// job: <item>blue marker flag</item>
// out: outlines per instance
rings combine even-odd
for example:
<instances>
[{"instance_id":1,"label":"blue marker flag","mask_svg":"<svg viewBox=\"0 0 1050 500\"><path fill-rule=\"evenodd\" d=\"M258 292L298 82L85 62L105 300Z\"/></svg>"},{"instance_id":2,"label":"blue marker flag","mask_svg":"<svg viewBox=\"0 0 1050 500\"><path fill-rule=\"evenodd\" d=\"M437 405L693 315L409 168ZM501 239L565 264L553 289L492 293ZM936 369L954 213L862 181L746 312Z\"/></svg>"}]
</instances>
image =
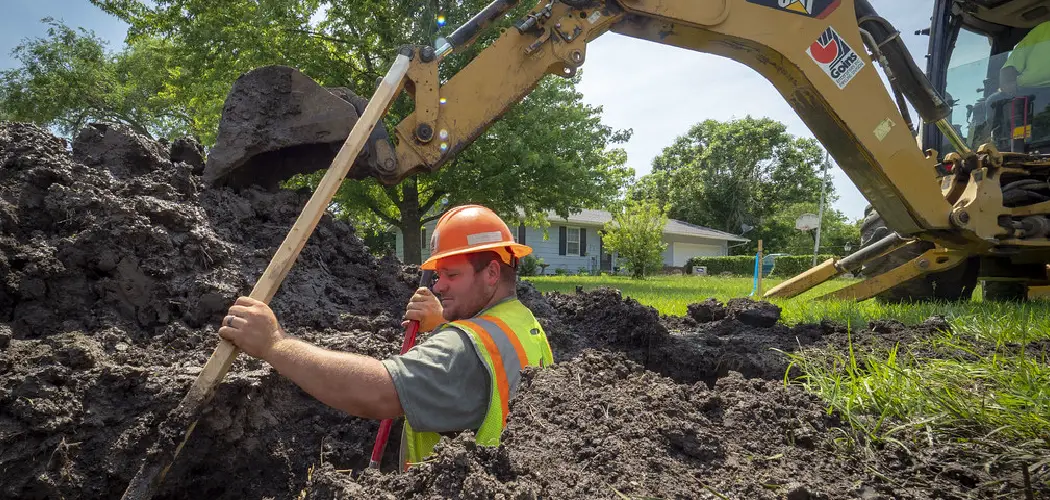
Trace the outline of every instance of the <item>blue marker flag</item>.
<instances>
[{"instance_id":1,"label":"blue marker flag","mask_svg":"<svg viewBox=\"0 0 1050 500\"><path fill-rule=\"evenodd\" d=\"M758 252L755 255L755 263L753 277L753 287L749 297L754 296L757 291L758 287L758 277L761 270L761 264Z\"/></svg>"}]
</instances>

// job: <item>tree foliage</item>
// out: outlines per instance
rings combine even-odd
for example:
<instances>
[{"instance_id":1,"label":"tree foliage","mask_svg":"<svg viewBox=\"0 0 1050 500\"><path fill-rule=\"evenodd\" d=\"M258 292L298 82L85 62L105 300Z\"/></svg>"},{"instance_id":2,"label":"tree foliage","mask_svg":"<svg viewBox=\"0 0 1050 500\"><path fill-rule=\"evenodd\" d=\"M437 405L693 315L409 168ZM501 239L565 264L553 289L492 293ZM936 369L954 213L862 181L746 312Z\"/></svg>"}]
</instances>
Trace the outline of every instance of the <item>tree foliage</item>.
<instances>
[{"instance_id":1,"label":"tree foliage","mask_svg":"<svg viewBox=\"0 0 1050 500\"><path fill-rule=\"evenodd\" d=\"M706 120L695 125L685 134L679 137L653 161L652 173L641 178L631 190L630 198L649 200L669 206L669 217L737 234L741 233L744 226L762 228L786 207L798 203L819 203L821 188L820 170L825 154L815 140L795 137L787 132L785 125L772 119L747 117L725 122ZM835 199L834 188L829 182L827 187L828 203ZM753 247L758 239L749 234Z\"/></svg>"},{"instance_id":2,"label":"tree foliage","mask_svg":"<svg viewBox=\"0 0 1050 500\"><path fill-rule=\"evenodd\" d=\"M572 81L549 76L529 95L442 170L408 179L395 188L384 186L373 180L343 185L336 199L354 211L354 219L379 220L401 229L403 234L418 232L421 225L436 219L449 207L467 203L478 203L493 209L510 223L523 222L535 228L547 225L546 212L551 210L563 217L580 208L606 205L624 191L634 172L625 166L627 154L621 149L607 149L607 145L625 141L630 132L616 131L600 123L600 109L584 104ZM406 237L406 261L413 262L412 250ZM316 173L309 182L316 182Z\"/></svg>"},{"instance_id":3,"label":"tree foliage","mask_svg":"<svg viewBox=\"0 0 1050 500\"><path fill-rule=\"evenodd\" d=\"M91 0L130 24L129 40L160 38L171 44L170 81L173 98L187 106L195 120L192 127L207 144L212 143L226 93L238 75L262 65L279 64L292 65L325 86L344 86L363 96L370 96L401 45L409 43L432 43L436 37L447 34L487 4L487 0L426 0L327 2L316 0L158 0L150 3L133 0ZM438 172L412 177L393 187L372 181L344 183L336 198L340 214L375 232L396 226L405 237L405 262L417 263L421 261L420 229L423 223L439 216L444 208L467 202L486 204L513 222L524 220L539 227L546 223L545 212L550 209L563 216L581 208L601 205L618 196L634 173L625 167L626 153L608 147L629 138L630 131L614 131L600 123L601 108L584 105L573 81L547 78L523 101L508 111L490 130ZM500 27L506 27L532 5L522 4L480 37L474 46L441 62L440 77L447 79L498 36ZM403 98L396 100L385 120L390 129L413 109L411 101ZM321 175L317 174L297 178L292 185L315 186ZM447 20L443 27L437 23L438 14Z\"/></svg>"},{"instance_id":4,"label":"tree foliage","mask_svg":"<svg viewBox=\"0 0 1050 500\"><path fill-rule=\"evenodd\" d=\"M226 94L238 76L259 66L282 64L296 67L325 85L351 86L359 82L347 78L349 71L348 56L334 43L315 35L309 19L321 9L321 0L233 0L218 2L202 0L161 0L148 2L135 0L90 0L96 5L130 25L127 37L129 45L152 40L163 40L168 46L168 66L164 72L168 92L173 101L185 106L192 121L190 127L207 146L213 143Z\"/></svg>"},{"instance_id":5,"label":"tree foliage","mask_svg":"<svg viewBox=\"0 0 1050 500\"><path fill-rule=\"evenodd\" d=\"M162 40L152 39L140 40L115 53L108 52L104 42L91 31L73 28L47 18L47 37L25 40L12 51L13 55L20 64L17 68L0 72L0 115L6 120L26 121L53 128L70 138L90 121L111 121L123 123L150 137L171 137L187 134L191 120L168 92L164 71L168 64L170 46Z\"/></svg>"},{"instance_id":6,"label":"tree foliage","mask_svg":"<svg viewBox=\"0 0 1050 500\"><path fill-rule=\"evenodd\" d=\"M652 202L646 201L629 201L619 210L614 212L612 221L606 224L603 234L603 241L608 252L615 252L634 278L641 278L654 274L662 268L662 253L668 245L662 241L663 230L668 219L665 209Z\"/></svg>"}]
</instances>

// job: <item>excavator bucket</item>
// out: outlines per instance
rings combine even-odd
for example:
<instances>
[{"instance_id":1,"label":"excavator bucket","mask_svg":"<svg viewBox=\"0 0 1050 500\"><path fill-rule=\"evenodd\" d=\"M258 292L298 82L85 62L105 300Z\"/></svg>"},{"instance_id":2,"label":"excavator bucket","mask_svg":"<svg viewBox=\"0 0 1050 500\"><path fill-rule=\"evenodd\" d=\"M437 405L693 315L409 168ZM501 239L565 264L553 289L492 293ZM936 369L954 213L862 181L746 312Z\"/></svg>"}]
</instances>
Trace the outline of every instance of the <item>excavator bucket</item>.
<instances>
[{"instance_id":1,"label":"excavator bucket","mask_svg":"<svg viewBox=\"0 0 1050 500\"><path fill-rule=\"evenodd\" d=\"M235 81L225 101L215 145L209 153L204 172L204 181L213 186L246 187L253 184L269 189L277 187L280 182L300 173L307 173L328 168L354 125L362 114L369 101L345 88L325 88L294 68L283 66L265 66L244 74ZM387 130L381 120L373 130L347 177L359 180L373 174L381 157L388 162L395 161Z\"/></svg>"}]
</instances>

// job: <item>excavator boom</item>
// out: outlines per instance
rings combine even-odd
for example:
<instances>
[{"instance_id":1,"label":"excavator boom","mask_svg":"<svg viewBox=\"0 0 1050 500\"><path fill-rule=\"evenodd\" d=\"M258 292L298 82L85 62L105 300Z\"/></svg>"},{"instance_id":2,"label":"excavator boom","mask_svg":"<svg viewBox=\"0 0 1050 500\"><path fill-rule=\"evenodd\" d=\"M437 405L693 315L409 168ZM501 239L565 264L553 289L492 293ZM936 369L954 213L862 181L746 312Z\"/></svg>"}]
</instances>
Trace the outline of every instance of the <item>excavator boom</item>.
<instances>
[{"instance_id":1,"label":"excavator boom","mask_svg":"<svg viewBox=\"0 0 1050 500\"><path fill-rule=\"evenodd\" d=\"M570 77L586 62L586 44L610 30L631 37L724 56L750 66L772 82L867 198L892 225L904 234L949 228L950 205L942 197L933 159L924 156L863 48L853 2L797 2L781 8L778 1L669 2L661 0L591 2L592 8L578 8L567 4L541 1L526 19L540 19L522 29L509 29L445 84L436 87L437 61L415 57L408 76L414 83L415 111L397 124L396 172L379 172L382 181L394 183L415 172L441 168L446 161L477 138L512 105L520 100L547 74ZM697 81L696 90L702 93L704 82Z\"/></svg>"},{"instance_id":2,"label":"excavator boom","mask_svg":"<svg viewBox=\"0 0 1050 500\"><path fill-rule=\"evenodd\" d=\"M888 227L906 239L919 239L957 252L1034 263L1050 260L1050 202L1004 206L1003 187L1046 177L1050 162L1045 156L999 151L989 143L971 148L950 121L953 109L915 65L895 28L863 0L542 0L448 80L441 82L437 70L445 56L470 46L480 33L516 5L519 0L494 0L489 6L434 46L404 46L398 52L411 60L402 88L414 100L414 110L392 129L392 145L383 126L377 126L349 177L371 176L392 185L413 174L440 169L525 96L548 74L570 78L586 63L588 43L608 32L730 58L751 68L770 81L832 155ZM233 182L251 150L287 172L269 178L295 173L300 158L334 153L333 143L345 137L354 120L338 121L342 116L356 117L363 105L345 88L319 99L304 99L296 91L285 92L267 116L275 120L296 114L306 101L316 109L330 106L329 112L318 114L330 123L329 128L251 126L253 147L230 148L223 137L235 137L220 124L219 141L205 174L212 182ZM956 151L944 152L919 148L905 98L924 122L938 129ZM266 87L252 82L273 71L263 67L242 77L227 102L231 123L238 124L236 89ZM298 155L288 155L290 131L309 130L309 137L299 139ZM278 138L266 137L270 130L286 131ZM892 96L875 68L886 74ZM301 75L291 74L290 80L304 86ZM241 174L241 180L257 180L261 176ZM696 81L696 92L703 92L704 81ZM1032 15L1020 14L1030 24Z\"/></svg>"}]
</instances>

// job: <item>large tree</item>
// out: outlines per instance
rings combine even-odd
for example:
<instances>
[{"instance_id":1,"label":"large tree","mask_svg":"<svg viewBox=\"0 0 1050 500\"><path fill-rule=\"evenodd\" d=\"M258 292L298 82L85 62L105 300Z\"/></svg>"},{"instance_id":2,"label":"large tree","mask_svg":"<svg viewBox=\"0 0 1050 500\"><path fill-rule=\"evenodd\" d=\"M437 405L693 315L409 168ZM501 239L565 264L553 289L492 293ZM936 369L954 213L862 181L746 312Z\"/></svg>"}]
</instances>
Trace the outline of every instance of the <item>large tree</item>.
<instances>
[{"instance_id":1,"label":"large tree","mask_svg":"<svg viewBox=\"0 0 1050 500\"><path fill-rule=\"evenodd\" d=\"M212 142L225 95L237 76L256 67L271 64L293 65L325 86L348 86L361 95L370 96L401 44L430 43L439 35L445 35L485 6L486 0L427 0L327 2L316 0L159 0L148 4L135 0L91 0L130 24L129 41L159 37L172 45L171 79L172 95L189 106L195 119L194 128L207 143ZM584 105L572 81L548 79L440 172L409 178L397 186L384 186L372 181L346 183L337 196L340 213L366 227L381 228L385 223L400 229L405 238L405 262L418 263L421 259L420 230L423 223L439 215L443 207L466 202L485 203L513 221L524 220L537 225L545 223L544 212L551 209L563 215L580 208L599 205L617 196L633 173L625 165L625 153L608 147L629 137L629 131L613 131L600 123L601 108ZM446 79L498 36L498 26L487 31L471 49L442 61L441 74ZM412 102L400 98L389 112L385 122L391 127L411 111ZM530 6L522 4L500 23L503 28ZM319 175L297 178L297 184L314 185Z\"/></svg>"},{"instance_id":2,"label":"large tree","mask_svg":"<svg viewBox=\"0 0 1050 500\"><path fill-rule=\"evenodd\" d=\"M54 128L61 134L72 138L87 122L104 120L123 123L150 137L169 137L187 134L192 120L182 106L178 105L167 92L165 77L169 48L164 41L153 39L141 39L117 52L108 51L105 42L90 31L72 28L50 19L44 19L47 26L46 37L25 40L13 49L12 54L19 63L17 68L0 72L0 116L7 120L27 121Z\"/></svg>"},{"instance_id":3,"label":"large tree","mask_svg":"<svg viewBox=\"0 0 1050 500\"><path fill-rule=\"evenodd\" d=\"M819 203L821 188L820 171L825 153L814 139L796 137L786 132L784 124L771 119L747 117L725 122L706 120L695 125L685 134L679 137L653 161L652 173L643 177L631 189L630 198L647 199L669 206L669 217L734 233L740 233L745 225L760 228L786 207L798 203ZM827 194L829 202L835 199L834 189L829 180Z\"/></svg>"},{"instance_id":4,"label":"large tree","mask_svg":"<svg viewBox=\"0 0 1050 500\"><path fill-rule=\"evenodd\" d=\"M549 76L534 91L442 170L409 178L396 187L386 187L373 180L344 184L335 199L355 212L355 220L376 218L398 228L404 237L405 262L418 263L421 258L420 227L443 214L445 208L466 203L478 203L488 206L509 220L539 226L546 225L546 210L552 210L564 217L578 208L603 206L614 199L632 178L633 172L624 166L627 155L620 149L607 150L606 145L627 140L628 133L614 131L600 123L600 110L583 103L572 82Z\"/></svg>"},{"instance_id":5,"label":"large tree","mask_svg":"<svg viewBox=\"0 0 1050 500\"><path fill-rule=\"evenodd\" d=\"M129 45L152 40L163 40L168 46L169 59L165 68L157 68L156 72L165 76L166 89L173 101L185 106L192 119L191 128L207 144L213 144L225 97L235 79L255 67L273 64L285 64L295 66L325 85L355 87L370 76L356 70L357 59L342 44L315 31L310 19L323 9L321 0L232 0L217 2L202 0L90 0L96 5L130 25L126 39Z\"/></svg>"}]
</instances>

